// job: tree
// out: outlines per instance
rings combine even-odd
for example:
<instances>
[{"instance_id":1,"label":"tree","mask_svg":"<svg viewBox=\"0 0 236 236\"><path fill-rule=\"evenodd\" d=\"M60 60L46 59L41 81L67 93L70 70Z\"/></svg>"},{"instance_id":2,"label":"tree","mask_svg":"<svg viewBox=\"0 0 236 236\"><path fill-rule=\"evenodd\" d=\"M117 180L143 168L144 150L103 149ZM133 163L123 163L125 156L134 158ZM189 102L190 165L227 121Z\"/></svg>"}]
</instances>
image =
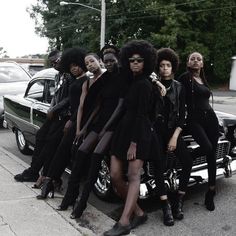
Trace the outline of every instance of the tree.
<instances>
[{"instance_id":1,"label":"tree","mask_svg":"<svg viewBox=\"0 0 236 236\"><path fill-rule=\"evenodd\" d=\"M0 47L0 57L4 58L2 57L8 57L7 54L6 49L5 51L3 47Z\"/></svg>"},{"instance_id":2,"label":"tree","mask_svg":"<svg viewBox=\"0 0 236 236\"><path fill-rule=\"evenodd\" d=\"M214 73L218 82L226 82L229 80L229 76L231 67L231 58L235 50L235 43L232 43L236 35L236 31L235 16L233 8L229 8L236 2L231 0L216 0L217 6L222 10L217 11L214 18L214 42L213 46L212 55L214 66L213 64Z\"/></svg>"},{"instance_id":3,"label":"tree","mask_svg":"<svg viewBox=\"0 0 236 236\"><path fill-rule=\"evenodd\" d=\"M236 24L235 17L236 5L235 0L187 0L183 1L179 0L161 0L157 1L149 0L106 0L106 42L111 42L120 47L127 41L131 39L145 39L153 43L156 48L165 47L170 47L176 50L180 57L181 61L180 74L185 68L185 63L187 55L191 52L198 51L204 55L204 61L207 74L211 78L215 78L220 81L224 82L228 79L230 67L230 59L236 49L236 45L233 39L236 35ZM62 49L74 46L79 46L95 52L99 50L100 28L100 13L83 7L71 5L63 6L59 5L60 0L37 0L37 4L33 6L29 10L31 17L36 21L36 31L40 34L49 38L50 46ZM97 0L80 0L79 3L85 4L100 9L102 3Z\"/></svg>"}]
</instances>

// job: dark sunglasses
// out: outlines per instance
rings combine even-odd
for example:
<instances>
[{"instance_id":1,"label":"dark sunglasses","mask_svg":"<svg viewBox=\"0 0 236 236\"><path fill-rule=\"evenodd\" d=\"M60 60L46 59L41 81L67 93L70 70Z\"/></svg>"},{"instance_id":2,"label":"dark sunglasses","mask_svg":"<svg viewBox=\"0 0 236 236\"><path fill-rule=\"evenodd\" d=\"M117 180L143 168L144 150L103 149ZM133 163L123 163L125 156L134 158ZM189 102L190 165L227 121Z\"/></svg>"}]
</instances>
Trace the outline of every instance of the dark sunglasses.
<instances>
[{"instance_id":1,"label":"dark sunglasses","mask_svg":"<svg viewBox=\"0 0 236 236\"><path fill-rule=\"evenodd\" d=\"M132 63L136 62L135 61L139 63L143 62L144 60L144 58L139 57L137 58L129 58L129 62Z\"/></svg>"}]
</instances>

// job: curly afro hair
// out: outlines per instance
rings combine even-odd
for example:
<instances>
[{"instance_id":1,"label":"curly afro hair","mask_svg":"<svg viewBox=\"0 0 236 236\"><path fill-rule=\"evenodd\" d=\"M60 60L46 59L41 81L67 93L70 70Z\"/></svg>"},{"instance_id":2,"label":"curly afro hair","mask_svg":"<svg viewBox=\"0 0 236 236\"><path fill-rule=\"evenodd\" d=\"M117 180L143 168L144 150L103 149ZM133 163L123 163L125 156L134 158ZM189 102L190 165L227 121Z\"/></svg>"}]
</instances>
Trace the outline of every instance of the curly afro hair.
<instances>
[{"instance_id":1,"label":"curly afro hair","mask_svg":"<svg viewBox=\"0 0 236 236\"><path fill-rule=\"evenodd\" d=\"M69 48L65 50L62 54L61 60L60 64L63 71L69 73L70 73L70 65L73 64L78 65L83 71L87 71L85 64L84 59L86 55L86 53L83 49L74 47L76 48Z\"/></svg>"},{"instance_id":2,"label":"curly afro hair","mask_svg":"<svg viewBox=\"0 0 236 236\"><path fill-rule=\"evenodd\" d=\"M179 64L179 58L175 51L170 48L162 48L158 50L157 51L157 65L156 69L158 73L159 71L159 66L161 62L161 61L165 60L171 62L172 68L172 72L175 73L177 72Z\"/></svg>"},{"instance_id":3,"label":"curly afro hair","mask_svg":"<svg viewBox=\"0 0 236 236\"><path fill-rule=\"evenodd\" d=\"M100 50L99 55L100 57L103 61L103 56L106 54L110 53L114 54L116 58L118 58L119 52L119 50L115 45L111 44L107 44Z\"/></svg>"},{"instance_id":4,"label":"curly afro hair","mask_svg":"<svg viewBox=\"0 0 236 236\"><path fill-rule=\"evenodd\" d=\"M127 43L121 48L120 57L121 66L125 73L131 73L130 68L129 58L133 56L135 54L139 54L143 59L144 57L144 66L143 73L148 76L153 72L155 67L157 58L157 54L155 49L152 44L151 45L148 41L142 40L132 40Z\"/></svg>"}]
</instances>

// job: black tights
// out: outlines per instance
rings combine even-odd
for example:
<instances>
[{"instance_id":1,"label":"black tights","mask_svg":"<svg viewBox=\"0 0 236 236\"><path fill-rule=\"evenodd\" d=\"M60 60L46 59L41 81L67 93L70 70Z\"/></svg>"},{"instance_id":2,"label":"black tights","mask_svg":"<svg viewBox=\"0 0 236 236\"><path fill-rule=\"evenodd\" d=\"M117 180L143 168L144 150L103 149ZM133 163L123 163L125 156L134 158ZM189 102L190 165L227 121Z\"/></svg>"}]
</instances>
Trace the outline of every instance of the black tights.
<instances>
[{"instance_id":1,"label":"black tights","mask_svg":"<svg viewBox=\"0 0 236 236\"><path fill-rule=\"evenodd\" d=\"M194 117L195 119L189 125L192 135L196 142L199 144L200 148L196 149L194 156L205 155L206 155L208 166L208 185L211 186L215 186L216 178L216 151L219 135L219 127L218 120L214 112L215 111L209 110L211 111L205 111L199 112Z\"/></svg>"},{"instance_id":2,"label":"black tights","mask_svg":"<svg viewBox=\"0 0 236 236\"><path fill-rule=\"evenodd\" d=\"M89 153L94 150L91 158L91 162L89 168L87 179L85 183L81 198L80 204L86 205L89 195L96 181L100 167L102 159L109 145L112 136L112 132L106 132L100 140L99 139L98 134L92 131L88 135L79 148L76 155L75 159L73 163L72 171L68 182L68 186L67 191L75 191L78 195L73 198L77 198L79 193L78 189L80 181L81 181L82 173L83 168Z\"/></svg>"},{"instance_id":3,"label":"black tights","mask_svg":"<svg viewBox=\"0 0 236 236\"><path fill-rule=\"evenodd\" d=\"M179 161L180 161L182 168L179 179L179 191L184 192L186 192L187 187L189 180L190 175L191 173L192 165L193 161L191 156L181 135L182 134L180 134L177 140L176 150L174 152ZM162 183L164 178L163 176L163 172L165 171L167 159L166 156L167 147L168 143L174 132L174 130L170 129L163 129L159 128L159 133L157 137L163 148L162 153L159 155L162 156L162 161L161 161L157 159L154 163L155 167L155 172L156 182L160 189L161 191L163 189L163 185ZM158 139L157 142L158 144ZM162 194L165 192L161 193Z\"/></svg>"}]
</instances>

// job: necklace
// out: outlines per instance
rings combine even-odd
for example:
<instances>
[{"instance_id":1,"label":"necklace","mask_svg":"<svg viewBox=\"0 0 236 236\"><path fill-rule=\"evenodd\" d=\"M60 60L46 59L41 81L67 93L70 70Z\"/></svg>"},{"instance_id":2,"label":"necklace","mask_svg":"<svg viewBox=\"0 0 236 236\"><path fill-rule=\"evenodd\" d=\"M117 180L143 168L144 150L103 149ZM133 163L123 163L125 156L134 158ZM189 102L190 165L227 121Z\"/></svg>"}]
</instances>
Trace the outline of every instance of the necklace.
<instances>
[{"instance_id":1,"label":"necklace","mask_svg":"<svg viewBox=\"0 0 236 236\"><path fill-rule=\"evenodd\" d=\"M202 79L200 77L194 76L193 77L194 79L197 83L202 84L203 84Z\"/></svg>"}]
</instances>

